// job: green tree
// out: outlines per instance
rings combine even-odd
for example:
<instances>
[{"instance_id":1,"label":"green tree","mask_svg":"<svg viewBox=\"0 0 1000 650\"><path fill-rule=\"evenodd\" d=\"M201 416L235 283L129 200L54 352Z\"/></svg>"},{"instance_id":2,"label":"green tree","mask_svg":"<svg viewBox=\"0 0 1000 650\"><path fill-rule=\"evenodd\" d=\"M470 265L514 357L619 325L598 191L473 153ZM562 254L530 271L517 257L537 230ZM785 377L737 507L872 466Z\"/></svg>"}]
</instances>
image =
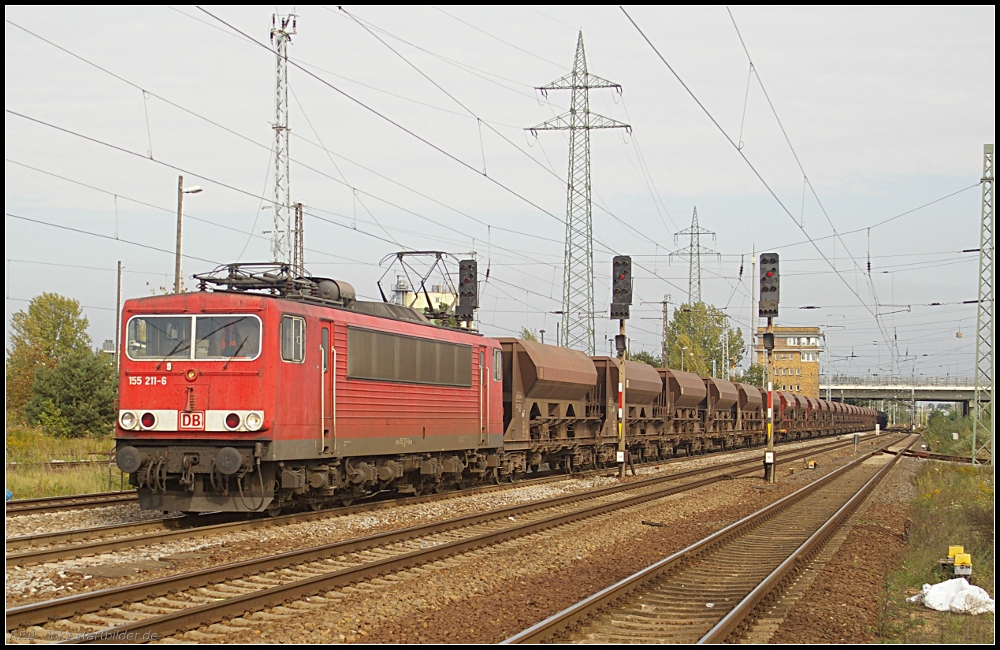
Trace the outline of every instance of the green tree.
<instances>
[{"instance_id":1,"label":"green tree","mask_svg":"<svg viewBox=\"0 0 1000 650\"><path fill-rule=\"evenodd\" d=\"M32 299L26 311L20 311L13 315L11 322L10 346L7 350L6 380L8 416L21 417L31 394L37 368L53 368L76 352L90 350L91 340L86 332L90 321L83 315L78 301L53 293L44 293Z\"/></svg>"},{"instance_id":2,"label":"green tree","mask_svg":"<svg viewBox=\"0 0 1000 650\"><path fill-rule=\"evenodd\" d=\"M764 367L757 364L751 364L749 368L741 375L737 377L734 381L766 389L764 371Z\"/></svg>"},{"instance_id":3,"label":"green tree","mask_svg":"<svg viewBox=\"0 0 1000 650\"><path fill-rule=\"evenodd\" d=\"M645 351L641 351L636 353L631 353L629 356L629 360L648 364L654 367L660 367L661 363L661 359L659 357L655 357L651 354Z\"/></svg>"},{"instance_id":4,"label":"green tree","mask_svg":"<svg viewBox=\"0 0 1000 650\"><path fill-rule=\"evenodd\" d=\"M115 421L117 393L117 382L113 361L110 355L86 349L75 349L54 368L41 365L37 368L29 399L25 407L25 414L29 423L37 425L50 434L63 437L81 437L85 435L105 435L111 433Z\"/></svg>"},{"instance_id":5,"label":"green tree","mask_svg":"<svg viewBox=\"0 0 1000 650\"><path fill-rule=\"evenodd\" d=\"M717 373L720 377L726 364L734 365L745 355L745 347L741 330L732 328L725 314L720 310L704 303L698 303L693 305L685 304L675 311L669 325L669 341L668 366L706 376L712 373L713 359L716 363ZM724 334L728 329L728 350L723 350Z\"/></svg>"},{"instance_id":6,"label":"green tree","mask_svg":"<svg viewBox=\"0 0 1000 650\"><path fill-rule=\"evenodd\" d=\"M539 340L537 332L526 327L521 327L520 338L522 340L533 341L537 342Z\"/></svg>"}]
</instances>

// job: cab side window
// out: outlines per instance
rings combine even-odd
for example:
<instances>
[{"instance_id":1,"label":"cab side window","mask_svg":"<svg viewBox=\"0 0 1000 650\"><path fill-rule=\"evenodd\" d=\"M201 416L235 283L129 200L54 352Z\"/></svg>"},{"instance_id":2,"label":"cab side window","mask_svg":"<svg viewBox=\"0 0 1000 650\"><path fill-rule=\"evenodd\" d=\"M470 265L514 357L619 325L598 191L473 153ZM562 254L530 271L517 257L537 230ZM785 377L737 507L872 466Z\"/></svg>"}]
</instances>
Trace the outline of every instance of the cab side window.
<instances>
[{"instance_id":1,"label":"cab side window","mask_svg":"<svg viewBox=\"0 0 1000 650\"><path fill-rule=\"evenodd\" d=\"M283 361L295 363L303 363L305 356L305 321L302 317L284 315L281 321L281 357Z\"/></svg>"}]
</instances>

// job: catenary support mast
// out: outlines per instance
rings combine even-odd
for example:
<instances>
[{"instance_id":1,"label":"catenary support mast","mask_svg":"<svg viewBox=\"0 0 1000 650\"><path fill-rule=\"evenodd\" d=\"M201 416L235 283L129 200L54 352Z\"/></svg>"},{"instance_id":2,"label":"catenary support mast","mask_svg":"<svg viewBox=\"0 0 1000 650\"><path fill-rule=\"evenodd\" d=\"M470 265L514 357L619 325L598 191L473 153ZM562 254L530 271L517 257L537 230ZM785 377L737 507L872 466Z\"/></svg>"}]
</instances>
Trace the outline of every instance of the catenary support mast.
<instances>
[{"instance_id":1,"label":"catenary support mast","mask_svg":"<svg viewBox=\"0 0 1000 650\"><path fill-rule=\"evenodd\" d=\"M272 15L271 40L276 56L275 119L273 126L274 134L274 155L275 165L272 242L272 261L279 263L292 263L292 236L293 208L290 196L290 169L289 146L290 131L288 123L288 87L287 48L296 32L297 17L294 13L286 16Z\"/></svg>"},{"instance_id":2,"label":"catenary support mast","mask_svg":"<svg viewBox=\"0 0 1000 650\"><path fill-rule=\"evenodd\" d=\"M993 199L994 167L994 144L984 144L982 189L981 236L979 275L975 385L973 408L972 464L985 462L993 466L994 403L993 391L994 369L994 296L995 260Z\"/></svg>"}]
</instances>

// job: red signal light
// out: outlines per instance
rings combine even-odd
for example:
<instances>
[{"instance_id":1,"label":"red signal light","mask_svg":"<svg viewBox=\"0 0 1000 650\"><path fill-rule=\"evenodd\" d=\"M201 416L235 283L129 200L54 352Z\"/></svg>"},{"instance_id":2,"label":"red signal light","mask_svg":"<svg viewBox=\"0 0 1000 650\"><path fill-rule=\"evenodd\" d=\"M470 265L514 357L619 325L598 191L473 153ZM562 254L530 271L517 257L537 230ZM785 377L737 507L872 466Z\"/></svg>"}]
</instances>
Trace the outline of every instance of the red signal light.
<instances>
[{"instance_id":1,"label":"red signal light","mask_svg":"<svg viewBox=\"0 0 1000 650\"><path fill-rule=\"evenodd\" d=\"M156 423L156 418L154 414L149 412L145 412L141 417L141 423L143 427L148 429L153 427Z\"/></svg>"},{"instance_id":2,"label":"red signal light","mask_svg":"<svg viewBox=\"0 0 1000 650\"><path fill-rule=\"evenodd\" d=\"M619 274L618 278L619 280L623 280L625 279L625 275L623 274Z\"/></svg>"},{"instance_id":3,"label":"red signal light","mask_svg":"<svg viewBox=\"0 0 1000 650\"><path fill-rule=\"evenodd\" d=\"M240 416L236 413L231 413L226 416L225 423L227 427L231 430L238 428L241 422Z\"/></svg>"},{"instance_id":4,"label":"red signal light","mask_svg":"<svg viewBox=\"0 0 1000 650\"><path fill-rule=\"evenodd\" d=\"M769 271L767 272L766 273L766 277L770 278L771 277L773 276L773 272Z\"/></svg>"}]
</instances>

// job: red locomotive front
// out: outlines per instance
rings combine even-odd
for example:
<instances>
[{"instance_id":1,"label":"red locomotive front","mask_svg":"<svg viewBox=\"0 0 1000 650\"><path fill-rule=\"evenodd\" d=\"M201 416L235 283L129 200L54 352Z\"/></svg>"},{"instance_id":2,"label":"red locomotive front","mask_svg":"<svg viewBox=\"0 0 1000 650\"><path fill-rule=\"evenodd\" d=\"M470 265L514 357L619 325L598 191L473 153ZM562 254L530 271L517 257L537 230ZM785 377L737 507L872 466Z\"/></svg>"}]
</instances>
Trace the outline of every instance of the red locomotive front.
<instances>
[{"instance_id":1,"label":"red locomotive front","mask_svg":"<svg viewBox=\"0 0 1000 650\"><path fill-rule=\"evenodd\" d=\"M356 302L349 285L322 280L324 294L265 295L243 291L202 291L126 301L123 313L117 463L138 489L142 508L169 511L278 511L289 505L319 507L328 503L343 503L388 489L406 493L481 482L495 470L502 439L503 406L498 343L471 332L435 326L416 312L393 305Z\"/></svg>"}]
</instances>

